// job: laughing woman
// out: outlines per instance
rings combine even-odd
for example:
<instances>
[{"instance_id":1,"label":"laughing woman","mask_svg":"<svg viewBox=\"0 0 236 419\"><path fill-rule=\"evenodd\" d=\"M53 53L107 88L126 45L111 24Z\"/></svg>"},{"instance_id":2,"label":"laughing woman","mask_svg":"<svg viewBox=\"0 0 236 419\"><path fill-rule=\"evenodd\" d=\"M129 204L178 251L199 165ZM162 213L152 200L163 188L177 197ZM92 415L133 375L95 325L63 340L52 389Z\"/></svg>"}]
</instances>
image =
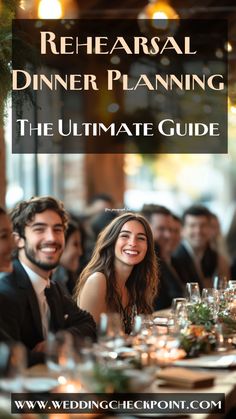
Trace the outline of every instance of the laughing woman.
<instances>
[{"instance_id":1,"label":"laughing woman","mask_svg":"<svg viewBox=\"0 0 236 419\"><path fill-rule=\"evenodd\" d=\"M75 294L78 306L92 314L97 324L100 318L100 313L120 313L123 328L126 333L131 333L133 322L135 314L148 314L153 312L153 301L156 295L158 282L156 259L154 249L152 233L149 225L145 218L140 215L131 213L126 213L114 219L100 234L91 260L81 274L79 281L76 287Z\"/></svg>"}]
</instances>

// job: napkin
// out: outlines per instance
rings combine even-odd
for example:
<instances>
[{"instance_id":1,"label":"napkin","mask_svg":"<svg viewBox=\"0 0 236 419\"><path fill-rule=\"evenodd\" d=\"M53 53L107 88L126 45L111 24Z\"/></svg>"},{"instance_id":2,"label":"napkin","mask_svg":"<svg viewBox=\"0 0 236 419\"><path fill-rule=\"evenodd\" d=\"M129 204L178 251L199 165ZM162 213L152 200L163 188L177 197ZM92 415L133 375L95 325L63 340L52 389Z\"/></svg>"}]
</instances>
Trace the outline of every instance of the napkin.
<instances>
[{"instance_id":1,"label":"napkin","mask_svg":"<svg viewBox=\"0 0 236 419\"><path fill-rule=\"evenodd\" d=\"M173 367L169 367L161 370L157 373L157 377L163 380L168 384L179 387L186 388L192 388L209 387L213 385L214 383L215 376L211 374L203 372L195 371L184 368Z\"/></svg>"},{"instance_id":2,"label":"napkin","mask_svg":"<svg viewBox=\"0 0 236 419\"><path fill-rule=\"evenodd\" d=\"M236 366L236 354L234 353L235 354L215 355L210 355L202 356L198 358L188 359L179 360L175 362L175 365L186 367L201 368L231 368Z\"/></svg>"}]
</instances>

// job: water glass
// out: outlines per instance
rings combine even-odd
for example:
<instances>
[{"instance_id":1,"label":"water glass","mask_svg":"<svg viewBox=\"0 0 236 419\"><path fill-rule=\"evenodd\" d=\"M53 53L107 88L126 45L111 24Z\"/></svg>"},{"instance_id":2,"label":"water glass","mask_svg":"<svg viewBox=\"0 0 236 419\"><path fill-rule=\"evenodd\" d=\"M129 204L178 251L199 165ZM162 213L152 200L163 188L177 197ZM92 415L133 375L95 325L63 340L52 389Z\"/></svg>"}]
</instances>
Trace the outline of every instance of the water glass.
<instances>
[{"instance_id":1,"label":"water glass","mask_svg":"<svg viewBox=\"0 0 236 419\"><path fill-rule=\"evenodd\" d=\"M225 325L221 323L217 323L215 326L216 344L216 348L215 348L217 352L223 352L229 349L229 340L225 335L224 326Z\"/></svg>"},{"instance_id":2,"label":"water glass","mask_svg":"<svg viewBox=\"0 0 236 419\"><path fill-rule=\"evenodd\" d=\"M173 318L174 323L173 324L173 331L181 333L185 331L189 325L188 310L188 305L185 300L177 304L175 312Z\"/></svg>"},{"instance_id":3,"label":"water glass","mask_svg":"<svg viewBox=\"0 0 236 419\"><path fill-rule=\"evenodd\" d=\"M199 285L197 282L186 283L186 292L187 300L191 303L197 303L201 302L200 290Z\"/></svg>"},{"instance_id":4,"label":"water glass","mask_svg":"<svg viewBox=\"0 0 236 419\"><path fill-rule=\"evenodd\" d=\"M75 357L74 343L73 338L71 334L65 331L60 331L55 335L51 333L48 334L46 353L46 364L49 371L59 376L64 376L68 381L72 378L74 373L76 364Z\"/></svg>"},{"instance_id":5,"label":"water glass","mask_svg":"<svg viewBox=\"0 0 236 419\"><path fill-rule=\"evenodd\" d=\"M105 346L106 348L115 350L115 348L118 348L124 344L124 333L122 329L121 319L119 313L111 313L107 314L105 313L101 313L98 328L98 342L101 346Z\"/></svg>"},{"instance_id":6,"label":"water glass","mask_svg":"<svg viewBox=\"0 0 236 419\"><path fill-rule=\"evenodd\" d=\"M26 368L27 361L26 360L26 350L24 346L20 343L14 343L10 345L10 352L9 356L7 373L8 377L13 377L22 376Z\"/></svg>"},{"instance_id":7,"label":"water glass","mask_svg":"<svg viewBox=\"0 0 236 419\"><path fill-rule=\"evenodd\" d=\"M202 302L206 304L210 309L212 313L214 318L216 318L219 310L219 292L217 289L213 288L204 288L202 291Z\"/></svg>"},{"instance_id":8,"label":"water glass","mask_svg":"<svg viewBox=\"0 0 236 419\"><path fill-rule=\"evenodd\" d=\"M219 291L218 289L219 297L219 311L223 313L223 312L227 313L230 302L231 297L230 293L231 294L229 289L220 289Z\"/></svg>"},{"instance_id":9,"label":"water glass","mask_svg":"<svg viewBox=\"0 0 236 419\"><path fill-rule=\"evenodd\" d=\"M179 358L182 353L182 349L179 349L180 345L180 331L179 327L176 327L176 325L171 325L168 329L167 333L165 333L158 335L155 344L156 361L160 364L168 364Z\"/></svg>"},{"instance_id":10,"label":"water glass","mask_svg":"<svg viewBox=\"0 0 236 419\"><path fill-rule=\"evenodd\" d=\"M213 280L213 288L220 290L226 289L228 285L228 280L226 276L215 276Z\"/></svg>"},{"instance_id":11,"label":"water glass","mask_svg":"<svg viewBox=\"0 0 236 419\"><path fill-rule=\"evenodd\" d=\"M175 298L172 300L171 309L172 315L175 316L176 311L178 307L178 305L185 304L186 306L187 302L187 299L185 298L177 297L179 298Z\"/></svg>"},{"instance_id":12,"label":"water glass","mask_svg":"<svg viewBox=\"0 0 236 419\"><path fill-rule=\"evenodd\" d=\"M228 310L231 318L232 320L236 321L236 295L234 299L233 297L228 306Z\"/></svg>"},{"instance_id":13,"label":"water glass","mask_svg":"<svg viewBox=\"0 0 236 419\"><path fill-rule=\"evenodd\" d=\"M229 281L228 282L228 288L231 289L236 289L236 281L235 280L231 280Z\"/></svg>"},{"instance_id":14,"label":"water glass","mask_svg":"<svg viewBox=\"0 0 236 419\"><path fill-rule=\"evenodd\" d=\"M21 392L23 389L24 378L24 374L26 369L27 361L26 350L24 346L20 343L14 343L10 344L0 343L0 355L1 359L0 364L0 378L1 376L0 385L0 389L7 393L14 392Z\"/></svg>"}]
</instances>

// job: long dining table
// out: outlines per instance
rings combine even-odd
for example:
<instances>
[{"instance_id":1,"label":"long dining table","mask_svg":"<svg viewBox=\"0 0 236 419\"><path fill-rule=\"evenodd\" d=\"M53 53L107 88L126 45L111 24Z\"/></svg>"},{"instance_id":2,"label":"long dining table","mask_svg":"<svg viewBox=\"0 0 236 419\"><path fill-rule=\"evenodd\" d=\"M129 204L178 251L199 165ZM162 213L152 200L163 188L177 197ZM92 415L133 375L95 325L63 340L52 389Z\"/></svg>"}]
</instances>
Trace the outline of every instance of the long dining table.
<instances>
[{"instance_id":1,"label":"long dining table","mask_svg":"<svg viewBox=\"0 0 236 419\"><path fill-rule=\"evenodd\" d=\"M171 385L162 380L163 379L156 378L151 385L145 389L142 393L150 393L167 394L169 395L178 393L180 400L182 395L190 393L193 399L199 393L208 395L216 393L222 393L225 398L225 410L224 414L202 413L198 414L191 413L189 415L187 411L177 414L178 413L168 414L151 414L147 412L144 414L129 414L119 415L119 417L123 417L123 419L140 418L159 418L164 417L197 419L222 419L232 408L236 408L236 370L234 367L226 368L193 368L197 371L203 371L215 376L215 379L213 385L194 388L179 387L178 385ZM27 376L36 378L38 377L47 376L48 373L45 365L39 365L34 367L33 367L27 371ZM60 414L60 419L82 419L90 417L91 415L69 414L64 416ZM230 355L235 356L236 360L236 350L230 352ZM49 419L55 419L56 415L49 415ZM177 376L180 367L176 365L176 372ZM188 370L188 360L186 360L185 366ZM218 357L226 355L224 353ZM199 357L199 361L204 357ZM96 414L91 416L96 418ZM209 360L211 359L211 355L209 355ZM189 360L191 366L192 360ZM202 362L198 362L199 366ZM192 365L190 369L193 370Z\"/></svg>"}]
</instances>

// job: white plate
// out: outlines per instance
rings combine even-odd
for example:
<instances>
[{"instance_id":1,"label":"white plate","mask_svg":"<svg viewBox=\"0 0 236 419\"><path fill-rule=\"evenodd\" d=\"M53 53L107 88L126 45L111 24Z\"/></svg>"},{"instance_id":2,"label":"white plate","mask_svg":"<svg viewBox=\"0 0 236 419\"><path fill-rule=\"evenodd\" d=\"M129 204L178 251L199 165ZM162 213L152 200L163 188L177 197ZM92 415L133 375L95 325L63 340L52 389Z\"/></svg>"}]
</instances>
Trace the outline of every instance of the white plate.
<instances>
[{"instance_id":1,"label":"white plate","mask_svg":"<svg viewBox=\"0 0 236 419\"><path fill-rule=\"evenodd\" d=\"M214 355L202 356L198 358L188 359L179 360L174 363L174 364L178 366L189 367L210 368L224 368L235 367L236 365L236 354L233 354L217 355L218 354Z\"/></svg>"},{"instance_id":2,"label":"white plate","mask_svg":"<svg viewBox=\"0 0 236 419\"><path fill-rule=\"evenodd\" d=\"M126 370L124 371L124 375L128 378L129 382L129 388L131 392L138 392L148 388L154 381L155 379L154 369L150 369L150 371L140 370Z\"/></svg>"},{"instance_id":3,"label":"white plate","mask_svg":"<svg viewBox=\"0 0 236 419\"><path fill-rule=\"evenodd\" d=\"M47 377L31 377L29 378L25 378L23 385L25 390L29 392L48 392L57 387L58 386L58 382L56 379Z\"/></svg>"},{"instance_id":4,"label":"white plate","mask_svg":"<svg viewBox=\"0 0 236 419\"><path fill-rule=\"evenodd\" d=\"M22 390L22 378L4 378L0 380L0 390L1 390L7 393L14 393L21 392Z\"/></svg>"},{"instance_id":5,"label":"white plate","mask_svg":"<svg viewBox=\"0 0 236 419\"><path fill-rule=\"evenodd\" d=\"M134 357L138 354L137 353L133 348L125 347L121 347L115 350L115 352L119 355L117 356L124 357Z\"/></svg>"}]
</instances>

